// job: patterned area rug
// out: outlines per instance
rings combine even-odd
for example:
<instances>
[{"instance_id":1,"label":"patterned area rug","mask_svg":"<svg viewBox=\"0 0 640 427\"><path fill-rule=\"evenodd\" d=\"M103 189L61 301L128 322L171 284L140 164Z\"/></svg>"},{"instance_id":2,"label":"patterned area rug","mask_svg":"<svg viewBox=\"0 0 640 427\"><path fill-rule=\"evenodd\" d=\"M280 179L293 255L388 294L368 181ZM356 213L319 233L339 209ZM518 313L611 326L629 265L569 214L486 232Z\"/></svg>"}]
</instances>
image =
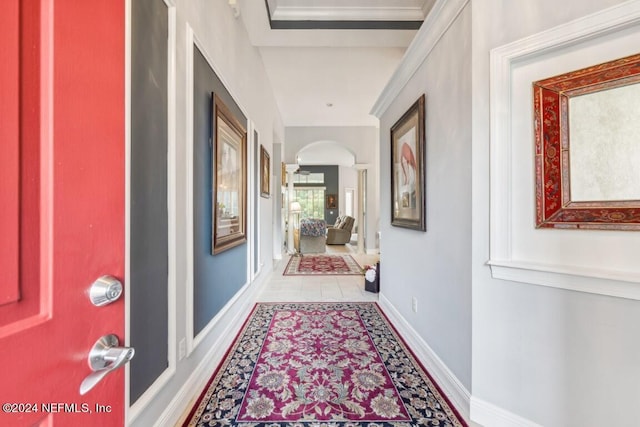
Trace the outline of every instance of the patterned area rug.
<instances>
[{"instance_id":1,"label":"patterned area rug","mask_svg":"<svg viewBox=\"0 0 640 427\"><path fill-rule=\"evenodd\" d=\"M303 255L301 256L292 256L289 261L282 275L363 275L363 270L357 262L349 255Z\"/></svg>"},{"instance_id":2,"label":"patterned area rug","mask_svg":"<svg viewBox=\"0 0 640 427\"><path fill-rule=\"evenodd\" d=\"M419 425L437 427L460 427L466 425L398 335L375 303L258 303L232 347L212 378L184 425L189 426L304 427L407 427Z\"/></svg>"}]
</instances>

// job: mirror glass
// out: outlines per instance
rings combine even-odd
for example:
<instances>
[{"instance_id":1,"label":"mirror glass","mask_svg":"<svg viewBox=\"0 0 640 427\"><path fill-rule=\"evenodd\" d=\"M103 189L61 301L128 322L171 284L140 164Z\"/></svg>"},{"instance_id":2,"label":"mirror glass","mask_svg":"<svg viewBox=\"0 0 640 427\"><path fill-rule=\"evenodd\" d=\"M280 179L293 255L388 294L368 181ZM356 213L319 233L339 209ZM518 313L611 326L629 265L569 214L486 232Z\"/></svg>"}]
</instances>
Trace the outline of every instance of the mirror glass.
<instances>
[{"instance_id":1,"label":"mirror glass","mask_svg":"<svg viewBox=\"0 0 640 427\"><path fill-rule=\"evenodd\" d=\"M571 201L607 201L640 200L640 83L634 84L586 94L569 98L570 171Z\"/></svg>"}]
</instances>

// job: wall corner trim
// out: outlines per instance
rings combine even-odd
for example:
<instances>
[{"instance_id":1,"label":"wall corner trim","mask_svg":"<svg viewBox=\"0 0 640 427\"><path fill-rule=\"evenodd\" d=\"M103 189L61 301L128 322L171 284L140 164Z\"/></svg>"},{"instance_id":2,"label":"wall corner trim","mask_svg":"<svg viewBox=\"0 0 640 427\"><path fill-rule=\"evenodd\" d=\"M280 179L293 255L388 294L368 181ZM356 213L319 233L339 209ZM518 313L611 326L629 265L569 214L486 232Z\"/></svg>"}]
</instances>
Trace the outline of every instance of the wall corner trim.
<instances>
[{"instance_id":1,"label":"wall corner trim","mask_svg":"<svg viewBox=\"0 0 640 427\"><path fill-rule=\"evenodd\" d=\"M380 118L430 54L440 39L449 28L470 0L438 0L427 16L420 29L406 51L398 67L381 93L370 112L375 117Z\"/></svg>"},{"instance_id":2,"label":"wall corner trim","mask_svg":"<svg viewBox=\"0 0 640 427\"><path fill-rule=\"evenodd\" d=\"M423 339L417 333L384 295L379 295L379 304L385 314L400 334L406 343L436 382L451 403L464 419L468 421L470 412L470 393L455 375Z\"/></svg>"},{"instance_id":3,"label":"wall corner trim","mask_svg":"<svg viewBox=\"0 0 640 427\"><path fill-rule=\"evenodd\" d=\"M471 396L471 419L476 423L487 426L500 427L542 427L542 426L508 411L504 409L474 396Z\"/></svg>"}]
</instances>

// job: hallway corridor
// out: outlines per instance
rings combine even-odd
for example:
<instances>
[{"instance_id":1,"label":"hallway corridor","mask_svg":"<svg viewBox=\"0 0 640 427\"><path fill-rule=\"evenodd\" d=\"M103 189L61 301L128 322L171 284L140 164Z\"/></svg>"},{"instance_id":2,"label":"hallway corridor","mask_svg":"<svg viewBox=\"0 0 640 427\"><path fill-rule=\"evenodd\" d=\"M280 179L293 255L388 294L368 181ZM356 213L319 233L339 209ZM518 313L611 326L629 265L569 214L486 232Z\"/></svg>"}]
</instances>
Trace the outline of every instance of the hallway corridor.
<instances>
[{"instance_id":1,"label":"hallway corridor","mask_svg":"<svg viewBox=\"0 0 640 427\"><path fill-rule=\"evenodd\" d=\"M291 257L285 255L282 260L276 262L273 269L261 291L257 297L255 302L327 302L342 301L347 302L378 301L378 294L364 291L364 276L347 275L341 276L337 275L315 276L283 276L282 274ZM379 255L361 254L356 254L354 246L348 245L327 246L327 254L350 254L361 267L376 263L379 259Z\"/></svg>"},{"instance_id":2,"label":"hallway corridor","mask_svg":"<svg viewBox=\"0 0 640 427\"><path fill-rule=\"evenodd\" d=\"M360 275L291 276L284 276L283 272L292 256L286 255L280 260L275 260L273 270L269 275L264 284L254 299L254 303L271 302L378 302L378 294L364 291L364 277ZM327 246L327 254L350 254L361 267L376 263L381 257L377 254L357 254L354 246L348 244L337 246ZM184 422L192 407L191 404L188 409L180 418L180 425ZM466 419L467 424L471 427L482 427L478 424ZM199 390L194 399L199 395Z\"/></svg>"}]
</instances>

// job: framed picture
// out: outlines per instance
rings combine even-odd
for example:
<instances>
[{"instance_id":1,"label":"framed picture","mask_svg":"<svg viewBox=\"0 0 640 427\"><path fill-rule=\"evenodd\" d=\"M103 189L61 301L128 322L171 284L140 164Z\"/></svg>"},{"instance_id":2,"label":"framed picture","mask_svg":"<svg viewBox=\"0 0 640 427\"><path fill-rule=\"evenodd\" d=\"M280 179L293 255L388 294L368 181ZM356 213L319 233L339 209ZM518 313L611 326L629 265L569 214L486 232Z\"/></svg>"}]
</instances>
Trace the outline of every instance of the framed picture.
<instances>
[{"instance_id":1,"label":"framed picture","mask_svg":"<svg viewBox=\"0 0 640 427\"><path fill-rule=\"evenodd\" d=\"M286 186L287 184L287 176L286 165L283 161L281 164L281 184L282 186Z\"/></svg>"},{"instance_id":2,"label":"framed picture","mask_svg":"<svg viewBox=\"0 0 640 427\"><path fill-rule=\"evenodd\" d=\"M391 128L391 225L423 231L426 231L425 205L426 207L425 185L425 96L424 93Z\"/></svg>"},{"instance_id":3,"label":"framed picture","mask_svg":"<svg viewBox=\"0 0 640 427\"><path fill-rule=\"evenodd\" d=\"M213 185L212 206L213 217L212 222L212 251L214 255L246 242L246 207L247 181L246 150L247 138L246 129L231 112L217 95L213 94L213 134L214 148L212 152L212 181Z\"/></svg>"},{"instance_id":4,"label":"framed picture","mask_svg":"<svg viewBox=\"0 0 640 427\"><path fill-rule=\"evenodd\" d=\"M260 145L260 169L261 173L260 182L260 193L262 197L269 198L270 196L270 156L264 147L265 146Z\"/></svg>"},{"instance_id":5,"label":"framed picture","mask_svg":"<svg viewBox=\"0 0 640 427\"><path fill-rule=\"evenodd\" d=\"M536 228L629 230L640 231L640 161L637 136L640 129L637 118L640 90L640 53L630 56L576 70L533 82L533 99L535 148L536 198Z\"/></svg>"},{"instance_id":6,"label":"framed picture","mask_svg":"<svg viewBox=\"0 0 640 427\"><path fill-rule=\"evenodd\" d=\"M337 209L337 196L334 194L328 194L326 197L326 209Z\"/></svg>"}]
</instances>

